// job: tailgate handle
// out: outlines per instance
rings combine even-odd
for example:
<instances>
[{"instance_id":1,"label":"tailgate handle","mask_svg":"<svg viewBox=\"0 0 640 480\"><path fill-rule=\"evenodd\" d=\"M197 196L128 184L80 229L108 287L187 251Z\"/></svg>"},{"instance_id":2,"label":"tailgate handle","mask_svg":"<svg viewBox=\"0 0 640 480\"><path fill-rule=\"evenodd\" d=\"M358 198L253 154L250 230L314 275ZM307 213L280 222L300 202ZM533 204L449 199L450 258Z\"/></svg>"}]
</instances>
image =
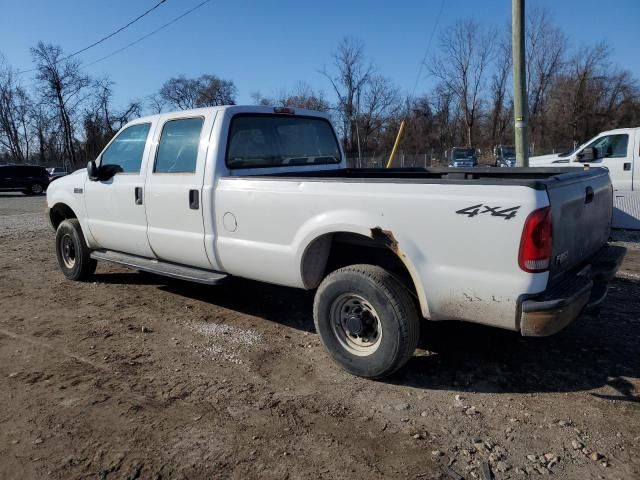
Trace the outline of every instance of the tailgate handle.
<instances>
[{"instance_id":1,"label":"tailgate handle","mask_svg":"<svg viewBox=\"0 0 640 480\"><path fill-rule=\"evenodd\" d=\"M588 204L592 202L594 198L594 191L592 187L591 186L587 186L586 189L585 200L585 204Z\"/></svg>"}]
</instances>

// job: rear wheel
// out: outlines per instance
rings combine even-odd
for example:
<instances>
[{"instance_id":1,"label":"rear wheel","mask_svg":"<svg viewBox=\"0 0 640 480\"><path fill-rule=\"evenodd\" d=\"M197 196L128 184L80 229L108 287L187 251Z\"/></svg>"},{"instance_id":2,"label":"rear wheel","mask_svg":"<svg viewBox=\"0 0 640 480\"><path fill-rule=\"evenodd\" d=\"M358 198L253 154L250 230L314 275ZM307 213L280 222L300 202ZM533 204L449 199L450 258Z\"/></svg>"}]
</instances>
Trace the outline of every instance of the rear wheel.
<instances>
[{"instance_id":1,"label":"rear wheel","mask_svg":"<svg viewBox=\"0 0 640 480\"><path fill-rule=\"evenodd\" d=\"M380 267L371 265L354 265L337 270L326 277L318 288L314 303L314 323L323 343L336 363L354 375L370 378L380 378L390 375L404 365L412 355L417 345L419 336L419 317L414 303L408 291L396 277Z\"/></svg>"},{"instance_id":2,"label":"rear wheel","mask_svg":"<svg viewBox=\"0 0 640 480\"><path fill-rule=\"evenodd\" d=\"M42 184L38 183L34 183L29 186L24 192L27 195L40 195L44 192L44 188Z\"/></svg>"},{"instance_id":3,"label":"rear wheel","mask_svg":"<svg viewBox=\"0 0 640 480\"><path fill-rule=\"evenodd\" d=\"M86 244L78 219L67 219L60 223L56 232L56 253L59 266L66 278L73 280L84 280L94 273L97 265L96 260L90 258L90 251Z\"/></svg>"}]
</instances>

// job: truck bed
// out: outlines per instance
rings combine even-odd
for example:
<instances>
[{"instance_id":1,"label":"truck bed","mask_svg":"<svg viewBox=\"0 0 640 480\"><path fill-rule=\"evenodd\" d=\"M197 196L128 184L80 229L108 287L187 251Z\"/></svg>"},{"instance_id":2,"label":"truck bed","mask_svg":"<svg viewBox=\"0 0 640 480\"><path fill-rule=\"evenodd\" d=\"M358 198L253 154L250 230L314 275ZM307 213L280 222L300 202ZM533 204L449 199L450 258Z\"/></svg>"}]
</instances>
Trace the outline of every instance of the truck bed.
<instances>
[{"instance_id":1,"label":"truck bed","mask_svg":"<svg viewBox=\"0 0 640 480\"><path fill-rule=\"evenodd\" d=\"M574 168L539 168L523 167L503 168L489 167L459 168L441 168L389 168L353 169L347 168L341 169L294 171L271 173L264 175L257 174L245 175L252 178L278 179L298 179L303 178L307 180L338 181L347 180L351 181L428 183L443 184L465 184L525 186L539 190L543 190L558 182L566 184L572 181L582 181L590 177L604 176L608 175L608 171L603 168L578 169Z\"/></svg>"},{"instance_id":2,"label":"truck bed","mask_svg":"<svg viewBox=\"0 0 640 480\"><path fill-rule=\"evenodd\" d=\"M490 201L502 208L512 206L504 196L501 188L516 187L530 188L545 196L552 210L553 240L553 256L549 271L549 285L559 282L564 276L582 265L606 243L609 236L612 204L612 196L608 170L604 168L513 168L475 167L466 169L458 168L366 169L330 169L302 170L229 177L224 178L282 183L295 182L297 186L306 183L314 190L325 191L327 195L335 195L340 183L351 183L371 185L366 191L381 198L394 191L394 196L399 194L398 184L433 186L449 185L450 200L434 199L438 204L437 209L449 209L448 202L466 201L469 208ZM478 233L471 223L463 236L470 239L478 237ZM407 208L394 214L411 218L414 214ZM427 196L437 191L425 187L423 191ZM464 209L455 208L456 213L466 213ZM505 234L496 230L493 234L497 237ZM389 185L390 189L385 189L384 184ZM326 187L321 186L316 183L324 183Z\"/></svg>"}]
</instances>

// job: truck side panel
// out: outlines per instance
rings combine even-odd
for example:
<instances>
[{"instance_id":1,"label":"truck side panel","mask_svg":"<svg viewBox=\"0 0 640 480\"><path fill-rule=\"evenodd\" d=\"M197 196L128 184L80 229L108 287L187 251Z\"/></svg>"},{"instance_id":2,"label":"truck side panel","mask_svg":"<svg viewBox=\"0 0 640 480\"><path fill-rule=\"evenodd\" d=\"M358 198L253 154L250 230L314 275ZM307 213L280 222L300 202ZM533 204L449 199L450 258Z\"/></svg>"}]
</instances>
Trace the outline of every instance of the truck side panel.
<instances>
[{"instance_id":1,"label":"truck side panel","mask_svg":"<svg viewBox=\"0 0 640 480\"><path fill-rule=\"evenodd\" d=\"M299 265L304 251L313 240L326 233L349 232L372 236L372 228L389 232L397 242L399 255L412 274L420 297L422 314L434 320L464 320L490 324L510 329L518 329L515 314L520 294L541 292L546 288L548 273L528 274L518 268L519 241L525 219L532 210L549 205L546 191L517 186L412 184L404 183L327 182L296 179L269 179L262 177L223 177L218 180L215 195L215 257L221 259L220 268L234 275L296 287L304 287Z\"/></svg>"}]
</instances>

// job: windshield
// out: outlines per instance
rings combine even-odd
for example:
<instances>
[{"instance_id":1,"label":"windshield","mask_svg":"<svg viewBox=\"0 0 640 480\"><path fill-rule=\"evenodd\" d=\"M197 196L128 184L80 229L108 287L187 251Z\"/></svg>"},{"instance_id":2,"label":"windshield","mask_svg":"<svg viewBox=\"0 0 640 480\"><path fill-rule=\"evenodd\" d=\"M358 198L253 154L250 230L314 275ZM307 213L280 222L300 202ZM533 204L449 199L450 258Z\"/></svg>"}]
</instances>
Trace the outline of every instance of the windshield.
<instances>
[{"instance_id":1,"label":"windshield","mask_svg":"<svg viewBox=\"0 0 640 480\"><path fill-rule=\"evenodd\" d=\"M516 154L515 149L514 147L502 147L502 153L503 157L508 158L515 158Z\"/></svg>"},{"instance_id":2,"label":"windshield","mask_svg":"<svg viewBox=\"0 0 640 480\"><path fill-rule=\"evenodd\" d=\"M454 159L464 159L472 157L475 157L475 150L471 148L467 149L455 149L453 153Z\"/></svg>"},{"instance_id":3,"label":"windshield","mask_svg":"<svg viewBox=\"0 0 640 480\"><path fill-rule=\"evenodd\" d=\"M240 114L233 117L230 128L226 159L227 167L232 168L255 168L329 164L340 163L341 157L338 141L329 122L324 118L284 115Z\"/></svg>"}]
</instances>

